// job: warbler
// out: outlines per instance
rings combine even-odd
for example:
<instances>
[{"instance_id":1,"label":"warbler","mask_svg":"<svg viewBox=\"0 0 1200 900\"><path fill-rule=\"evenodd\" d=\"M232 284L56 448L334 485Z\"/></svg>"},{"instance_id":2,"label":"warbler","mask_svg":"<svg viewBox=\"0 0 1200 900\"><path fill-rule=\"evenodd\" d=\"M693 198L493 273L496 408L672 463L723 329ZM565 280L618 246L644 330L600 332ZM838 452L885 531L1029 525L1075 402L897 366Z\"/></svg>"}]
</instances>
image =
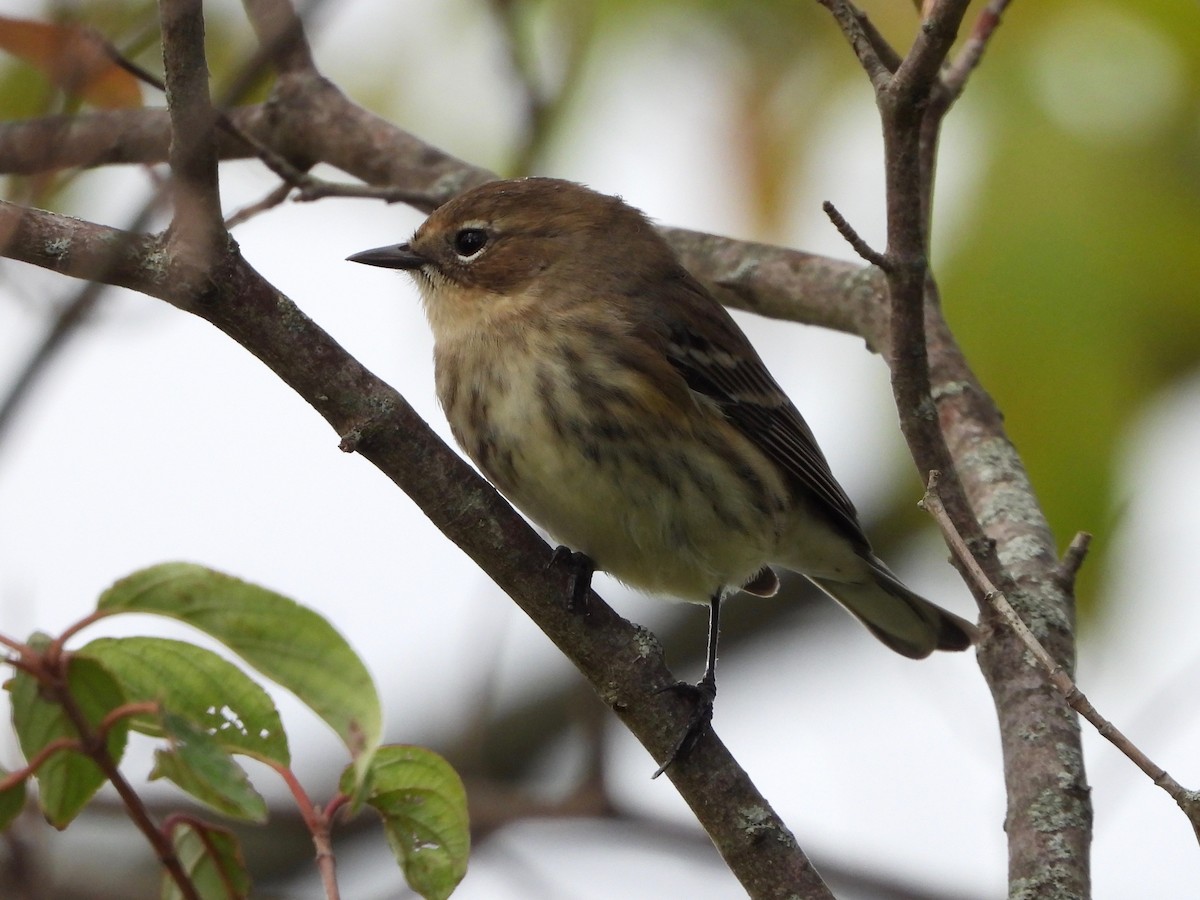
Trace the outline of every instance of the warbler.
<instances>
[{"instance_id":1,"label":"warbler","mask_svg":"<svg viewBox=\"0 0 1200 900\"><path fill-rule=\"evenodd\" d=\"M707 668L694 689L698 710L670 760L684 754L711 718L721 603L739 590L770 597L779 587L772 565L801 573L848 610L888 647L909 658L924 658L935 650L964 650L974 642L974 625L911 592L873 552L850 499L835 478L810 429L727 311L685 268L644 214L619 199L564 180L540 177L485 183L438 207L407 242L349 256L352 261L408 271L417 284L433 334L437 394L459 445L490 481L532 520L574 551L585 597L593 566L638 589L709 605Z\"/></svg>"}]
</instances>

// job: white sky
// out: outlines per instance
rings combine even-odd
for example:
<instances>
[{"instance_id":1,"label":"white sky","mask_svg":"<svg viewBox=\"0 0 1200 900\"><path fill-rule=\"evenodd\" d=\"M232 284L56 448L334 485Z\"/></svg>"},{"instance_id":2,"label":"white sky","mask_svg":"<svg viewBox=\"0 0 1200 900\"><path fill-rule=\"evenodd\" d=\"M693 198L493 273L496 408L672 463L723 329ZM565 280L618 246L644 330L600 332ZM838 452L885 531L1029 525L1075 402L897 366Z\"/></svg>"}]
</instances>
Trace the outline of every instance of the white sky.
<instances>
[{"instance_id":1,"label":"white sky","mask_svg":"<svg viewBox=\"0 0 1200 900\"><path fill-rule=\"evenodd\" d=\"M544 679L576 678L542 635L398 492L363 460L340 453L329 427L259 363L210 326L148 298L115 294L35 393L0 453L0 628L9 634L59 630L88 611L101 589L134 569L172 559L197 561L279 590L327 614L367 661L386 701L389 740L412 741L449 733L489 689L501 703ZM723 655L716 729L811 854L845 863L859 858L952 893L998 897L1005 889L1004 809L998 743L990 699L970 655L942 655L917 665L887 652L848 619L816 641L788 632ZM1200 533L1200 479L1191 478L1200 441L1200 379L1150 403L1122 462L1129 506L1114 540L1111 621L1084 637L1080 685L1095 703L1184 784L1200 785L1200 728L1186 712L1199 673L1195 656L1194 536ZM553 172L621 195L660 221L734 234L747 231L723 148L725 90L719 54L685 29L669 40L648 32L586 102L575 128L553 155ZM433 397L430 337L414 294L401 277L342 261L351 252L405 238L421 218L404 208L341 200L280 209L236 230L249 260L450 439ZM506 86L488 72L495 54L461 0L393 3L344 1L316 44L322 69L351 92L366 78L422 78L410 127L449 151L487 165L480 148L505 128ZM719 862L672 855L603 823L531 823L512 829L479 852L456 898L731 897L739 890ZM921 488L902 454L883 365L846 336L741 317L769 365L805 413L848 491L867 515L897 478L917 497ZM1195 838L1174 806L1125 760L1085 728L1097 823L1094 859L1096 898L1187 896L1198 877ZM820 150L796 209L793 242L806 250L849 255L819 210L819 199L832 198L867 237L882 233L878 129L865 84L813 140ZM0 383L6 383L39 332L46 308L75 289L75 284L5 261L0 266ZM654 764L631 738L613 727L611 790L627 807L686 823L690 817L667 780L648 781ZM293 700L279 698L301 775L317 797L327 794L336 778L337 740ZM971 607L936 538L927 535L894 565L914 587L965 614ZM956 110L940 178L950 220L969 215L972 185L985 155ZM346 897L394 896L395 870L361 858L340 863ZM76 212L117 223L145 176L131 169ZM599 582L600 591L625 615L649 626L703 610L671 608ZM274 185L257 164L236 164L225 169L226 208L255 200ZM98 634L164 632L160 622L106 622ZM0 761L12 768L18 756L10 738L0 737ZM296 887L295 897L321 897L316 881ZM831 370L843 386L836 397L827 391Z\"/></svg>"}]
</instances>

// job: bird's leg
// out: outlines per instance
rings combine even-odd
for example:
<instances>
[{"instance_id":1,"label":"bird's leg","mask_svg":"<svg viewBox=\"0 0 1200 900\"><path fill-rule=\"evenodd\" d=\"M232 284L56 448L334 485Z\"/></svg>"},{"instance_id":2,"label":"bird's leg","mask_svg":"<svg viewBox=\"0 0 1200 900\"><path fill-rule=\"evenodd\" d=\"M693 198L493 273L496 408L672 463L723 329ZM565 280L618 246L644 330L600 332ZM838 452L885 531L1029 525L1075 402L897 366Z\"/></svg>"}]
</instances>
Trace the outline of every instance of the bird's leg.
<instances>
[{"instance_id":1,"label":"bird's leg","mask_svg":"<svg viewBox=\"0 0 1200 900\"><path fill-rule=\"evenodd\" d=\"M564 565L568 570L568 588L566 606L569 612L588 614L588 598L592 576L595 570L594 562L584 552L574 551L563 545L559 545L554 548L547 566Z\"/></svg>"},{"instance_id":2,"label":"bird's leg","mask_svg":"<svg viewBox=\"0 0 1200 900\"><path fill-rule=\"evenodd\" d=\"M697 742L711 724L716 691L715 672L719 631L719 616L722 593L718 591L711 597L707 649L706 668L700 681L694 685L681 682L662 688L660 692L670 691L686 695L693 700L693 711L683 732L664 762L651 778L656 778L675 762L686 757L694 748Z\"/></svg>"}]
</instances>

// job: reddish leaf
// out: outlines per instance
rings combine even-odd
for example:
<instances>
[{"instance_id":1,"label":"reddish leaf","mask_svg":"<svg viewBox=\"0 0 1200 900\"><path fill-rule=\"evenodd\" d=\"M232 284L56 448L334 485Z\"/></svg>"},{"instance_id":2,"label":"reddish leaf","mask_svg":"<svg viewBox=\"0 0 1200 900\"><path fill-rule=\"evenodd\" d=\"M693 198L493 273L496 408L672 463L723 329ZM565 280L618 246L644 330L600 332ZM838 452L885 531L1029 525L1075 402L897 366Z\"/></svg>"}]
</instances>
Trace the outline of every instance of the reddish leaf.
<instances>
[{"instance_id":1,"label":"reddish leaf","mask_svg":"<svg viewBox=\"0 0 1200 900\"><path fill-rule=\"evenodd\" d=\"M92 30L79 25L67 23L59 24L17 19L0 16L0 47L34 66L65 92L78 97L95 106L105 108L124 108L141 106L142 101L139 83L136 78L113 61L103 38Z\"/></svg>"}]
</instances>

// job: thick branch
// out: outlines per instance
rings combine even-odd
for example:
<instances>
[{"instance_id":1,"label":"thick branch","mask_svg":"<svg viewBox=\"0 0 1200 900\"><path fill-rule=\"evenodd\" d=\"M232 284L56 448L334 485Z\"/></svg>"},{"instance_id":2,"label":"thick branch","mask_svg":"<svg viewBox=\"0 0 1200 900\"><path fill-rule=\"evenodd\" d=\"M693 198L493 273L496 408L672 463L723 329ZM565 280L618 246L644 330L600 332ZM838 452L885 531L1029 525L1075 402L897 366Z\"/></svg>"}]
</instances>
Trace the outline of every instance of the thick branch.
<instances>
[{"instance_id":1,"label":"thick branch","mask_svg":"<svg viewBox=\"0 0 1200 900\"><path fill-rule=\"evenodd\" d=\"M26 175L66 168L86 168L122 164L150 164L166 162L170 140L170 121L166 108L141 108L99 111L85 114L49 116L26 120L0 123L0 173ZM262 127L263 113L261 105L231 111L231 119L244 131ZM221 159L245 158L250 155L249 148L233 136L218 135L218 153Z\"/></svg>"},{"instance_id":2,"label":"thick branch","mask_svg":"<svg viewBox=\"0 0 1200 900\"><path fill-rule=\"evenodd\" d=\"M659 762L665 760L690 713L687 703L654 689L674 682L653 634L618 617L598 596L590 596L587 618L565 611L563 600L567 577L558 567L546 569L550 554L544 542L498 494L440 440L399 394L372 375L232 251L211 271L164 255L159 241L0 202L0 230L5 255L74 276L93 277L106 269L96 257L97 247L123 247L122 265L111 268L113 282L158 297L210 321L263 361L331 423L344 445L370 460L417 503L430 520L485 570L575 664L602 698ZM728 864L752 897L829 897L827 890L791 834L714 733L709 732L687 759L668 768L667 773Z\"/></svg>"},{"instance_id":3,"label":"thick branch","mask_svg":"<svg viewBox=\"0 0 1200 900\"><path fill-rule=\"evenodd\" d=\"M926 435L941 431L949 456L917 445L913 455L922 469L943 468L947 474L947 504L973 551L1051 652L1069 668L1073 665L1072 602L1056 566L1054 542L1019 458L1007 438L998 412L972 373L943 318L932 282L924 278L926 221L918 198L928 194L931 175L921 176L921 153L929 154L935 142L927 135L895 146L896 179L907 180L907 197L893 210L921 241L907 247L889 240L889 251L897 248L903 282L895 292L907 297L904 330L923 332L928 370L923 385L915 384L902 405ZM1001 632L984 641L979 657L1000 713L1009 795L1013 887L1037 888L1060 831L1046 827L1045 797L1053 796L1064 803L1049 815L1067 826L1073 846L1085 848L1089 817L1081 757L1064 758L1058 747L1078 747L1078 726L1036 669L1028 664L1020 644ZM233 112L240 125L299 166L325 160L370 184L398 186L416 207L427 211L462 190L495 176L443 153L351 103L335 87L310 74L292 72L279 79L269 104ZM774 316L831 327L863 336L871 348L886 354L890 346L885 284L878 270L794 252L675 229L663 229L691 270L712 285L722 302ZM114 159L129 160L137 150L159 161L165 157L165 142L157 149L146 133L156 112L147 110L135 115L141 137L131 144L109 135L103 143ZM106 160L84 144L86 133L117 127L113 114L99 114L69 125L74 157L95 164ZM0 125L0 170L31 155L12 152L35 124ZM72 269L89 260L88 245L102 239L82 235L80 245L64 244L40 263L63 269L63 251L69 245ZM927 83L928 68L914 66L904 75L913 83ZM945 47L949 32L944 26L921 40ZM873 80L891 76L892 66L886 62L872 72ZM855 7L830 0L828 4L861 19ZM953 499L952 476L961 480L964 500ZM113 278L129 267L138 276L138 263L123 259ZM865 52L880 49L859 29ZM221 151L247 155L248 150L227 144ZM905 127L921 122L910 109ZM960 8L957 3L944 7L943 17Z\"/></svg>"},{"instance_id":4,"label":"thick branch","mask_svg":"<svg viewBox=\"0 0 1200 900\"><path fill-rule=\"evenodd\" d=\"M892 327L891 363L893 390L905 437L920 473L942 472L942 498L952 523L989 581L1007 593L1069 672L1074 667L1073 600L1059 572L1051 534L1021 463L1005 433L999 413L975 379L942 316L937 289L928 261L928 225L937 137L950 90L939 75L967 6L966 0L933 0L913 47L892 78L882 84L872 76L883 126L887 193L887 275ZM1031 896L1084 896L1088 893L1091 814L1078 722L1056 697L1010 630L987 629L978 656L999 713L1007 785L1010 893ZM968 579L978 599L985 599L979 581ZM985 619L995 617L985 606Z\"/></svg>"}]
</instances>

